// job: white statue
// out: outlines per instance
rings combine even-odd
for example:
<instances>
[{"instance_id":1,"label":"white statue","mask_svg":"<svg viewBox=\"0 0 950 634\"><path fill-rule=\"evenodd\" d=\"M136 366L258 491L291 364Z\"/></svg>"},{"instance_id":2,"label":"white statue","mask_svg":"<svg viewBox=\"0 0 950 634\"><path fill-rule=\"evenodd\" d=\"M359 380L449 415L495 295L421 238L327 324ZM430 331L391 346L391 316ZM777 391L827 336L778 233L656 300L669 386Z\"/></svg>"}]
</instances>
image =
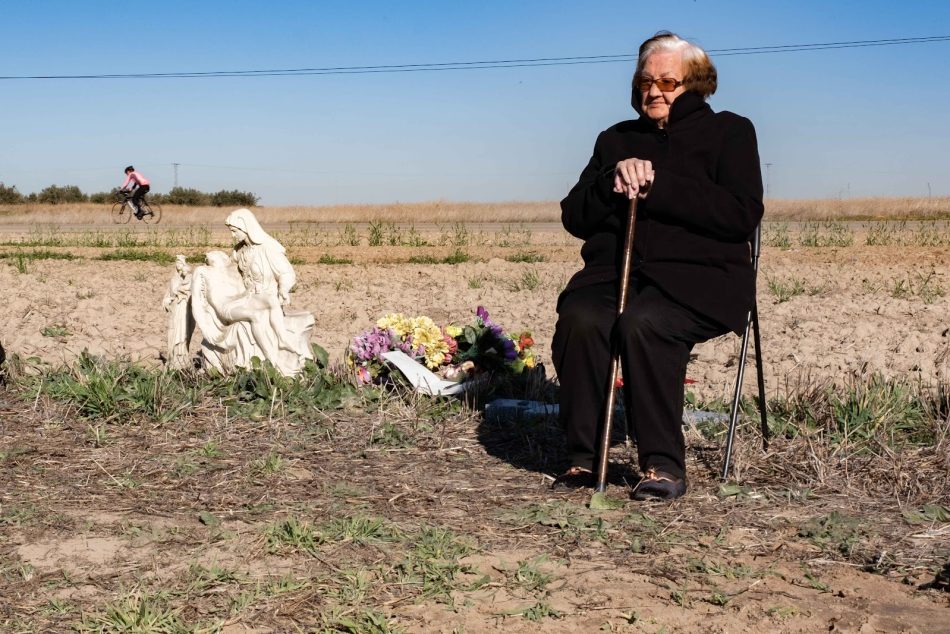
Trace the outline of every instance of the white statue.
<instances>
[{"instance_id":1,"label":"white statue","mask_svg":"<svg viewBox=\"0 0 950 634\"><path fill-rule=\"evenodd\" d=\"M167 331L167 361L170 368L175 369L185 369L191 367L191 361L189 355L189 343L196 324L189 308L189 300L191 292L191 268L187 263L184 255L177 255L176 260L176 272L171 278L162 304L165 311L169 313Z\"/></svg>"},{"instance_id":2,"label":"white statue","mask_svg":"<svg viewBox=\"0 0 950 634\"><path fill-rule=\"evenodd\" d=\"M306 360L314 358L309 341L315 318L308 312L285 312L296 277L282 246L264 231L251 211L247 209L237 209L225 219L236 244L231 258L219 251L209 252L206 257L208 264L194 269L191 282L191 310L203 336L201 355L204 363L226 373L237 367L250 367L254 357L269 361L284 375L294 375L302 369Z\"/></svg>"}]
</instances>

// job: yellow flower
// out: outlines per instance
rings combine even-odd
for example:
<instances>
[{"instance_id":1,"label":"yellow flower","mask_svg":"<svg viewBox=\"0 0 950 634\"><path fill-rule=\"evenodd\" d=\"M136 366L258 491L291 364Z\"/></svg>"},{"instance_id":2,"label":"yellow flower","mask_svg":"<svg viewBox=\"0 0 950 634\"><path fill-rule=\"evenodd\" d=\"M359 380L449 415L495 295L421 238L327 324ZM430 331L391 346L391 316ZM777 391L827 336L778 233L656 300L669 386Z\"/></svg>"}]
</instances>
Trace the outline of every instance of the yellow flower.
<instances>
[{"instance_id":1,"label":"yellow flower","mask_svg":"<svg viewBox=\"0 0 950 634\"><path fill-rule=\"evenodd\" d=\"M412 343L414 347L425 346L424 360L428 368L434 369L444 361L449 349L441 330L430 317L420 316L411 320L411 327Z\"/></svg>"},{"instance_id":2,"label":"yellow flower","mask_svg":"<svg viewBox=\"0 0 950 634\"><path fill-rule=\"evenodd\" d=\"M453 338L456 338L462 334L463 330L462 328L456 325L448 325L444 328L445 334Z\"/></svg>"},{"instance_id":3,"label":"yellow flower","mask_svg":"<svg viewBox=\"0 0 950 634\"><path fill-rule=\"evenodd\" d=\"M402 314L392 313L386 315L378 320L377 326L383 329L391 329L398 337L403 338L410 334L412 327L411 320Z\"/></svg>"}]
</instances>

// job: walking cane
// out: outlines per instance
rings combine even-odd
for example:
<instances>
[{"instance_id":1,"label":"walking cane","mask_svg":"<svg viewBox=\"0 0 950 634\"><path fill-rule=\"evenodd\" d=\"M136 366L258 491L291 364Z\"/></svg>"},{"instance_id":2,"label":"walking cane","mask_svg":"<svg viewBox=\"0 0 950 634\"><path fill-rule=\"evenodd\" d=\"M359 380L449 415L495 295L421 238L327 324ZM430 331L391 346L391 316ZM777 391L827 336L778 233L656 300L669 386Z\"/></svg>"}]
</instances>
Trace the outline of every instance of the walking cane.
<instances>
[{"instance_id":1,"label":"walking cane","mask_svg":"<svg viewBox=\"0 0 950 634\"><path fill-rule=\"evenodd\" d=\"M620 366L619 347L615 342L612 351L606 402L602 427L602 434L598 459L597 472L596 492L603 493L606 489L608 458L616 394L616 384L618 379ZM625 239L617 308L617 319L621 316L626 306L629 281L632 264L634 237L638 197L636 196L629 202L629 215Z\"/></svg>"}]
</instances>

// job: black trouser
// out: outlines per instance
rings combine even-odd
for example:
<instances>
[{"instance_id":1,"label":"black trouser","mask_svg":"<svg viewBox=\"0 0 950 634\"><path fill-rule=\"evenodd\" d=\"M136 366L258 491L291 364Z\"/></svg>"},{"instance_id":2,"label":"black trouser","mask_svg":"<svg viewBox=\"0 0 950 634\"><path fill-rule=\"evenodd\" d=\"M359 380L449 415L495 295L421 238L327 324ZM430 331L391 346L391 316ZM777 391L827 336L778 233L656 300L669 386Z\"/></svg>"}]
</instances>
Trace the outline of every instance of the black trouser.
<instances>
[{"instance_id":1,"label":"black trouser","mask_svg":"<svg viewBox=\"0 0 950 634\"><path fill-rule=\"evenodd\" d=\"M136 209L136 213L143 214L143 210L141 206L141 201L144 196L148 193L150 189L150 185L144 185L136 188L133 193L131 200L133 204Z\"/></svg>"},{"instance_id":2,"label":"black trouser","mask_svg":"<svg viewBox=\"0 0 950 634\"><path fill-rule=\"evenodd\" d=\"M559 301L559 316L552 344L552 355L560 383L560 420L565 429L571 465L592 469L598 446L609 372L612 330L618 339L624 379L625 410L637 440L639 466L642 471L652 467L678 477L685 476L685 447L682 425L686 369L692 345L726 333L728 329L669 298L653 285L632 283L626 309L618 321L616 317L616 282L578 288L563 295Z\"/></svg>"}]
</instances>

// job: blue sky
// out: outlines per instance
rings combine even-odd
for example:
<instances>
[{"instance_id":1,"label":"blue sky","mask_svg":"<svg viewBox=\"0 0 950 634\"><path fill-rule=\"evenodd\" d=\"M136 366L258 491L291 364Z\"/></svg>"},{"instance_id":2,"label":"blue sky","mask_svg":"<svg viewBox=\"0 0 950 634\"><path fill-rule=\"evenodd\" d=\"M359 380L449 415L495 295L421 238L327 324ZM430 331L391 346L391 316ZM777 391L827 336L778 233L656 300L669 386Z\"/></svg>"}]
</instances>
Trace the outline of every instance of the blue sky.
<instances>
[{"instance_id":1,"label":"blue sky","mask_svg":"<svg viewBox=\"0 0 950 634\"><path fill-rule=\"evenodd\" d=\"M600 130L635 115L628 103L632 62L563 66L434 72L290 77L0 81L0 180L26 193L54 184L76 184L86 191L105 191L122 182L122 168L131 162L152 179L155 191L168 191L178 162L178 184L203 190L236 189L258 193L266 205L444 200L559 200L574 183ZM640 42L662 28L672 30L708 49L950 35L950 3L934 1L759 1L702 0L567 2L249 2L65 2L12 0L4 3L0 76L171 72L401 64L635 53ZM929 195L950 195L950 162L944 147L950 138L950 42L774 54L714 57L721 83L710 104L748 116L758 128L761 160L769 163L769 194L783 198Z\"/></svg>"}]
</instances>

